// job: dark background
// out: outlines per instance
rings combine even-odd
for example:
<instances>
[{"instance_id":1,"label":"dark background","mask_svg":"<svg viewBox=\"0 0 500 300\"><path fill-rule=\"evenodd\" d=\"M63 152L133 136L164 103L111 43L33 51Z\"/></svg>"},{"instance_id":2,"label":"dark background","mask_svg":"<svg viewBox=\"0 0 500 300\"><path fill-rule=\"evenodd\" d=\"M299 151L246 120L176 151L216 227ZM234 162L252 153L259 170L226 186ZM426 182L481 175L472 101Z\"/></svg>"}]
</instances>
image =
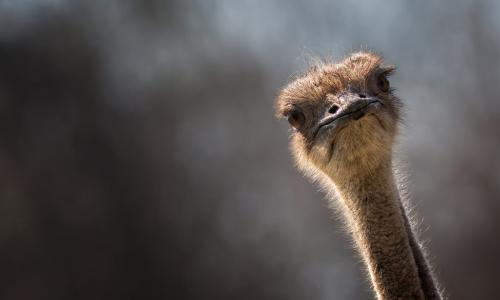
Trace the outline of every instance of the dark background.
<instances>
[{"instance_id":1,"label":"dark background","mask_svg":"<svg viewBox=\"0 0 500 300\"><path fill-rule=\"evenodd\" d=\"M500 233L500 100L500 4L496 1L202 1L122 1L0 0L0 299L371 299L371 294L360 258L353 253L350 240L321 193L294 169L287 147L287 123L274 119L273 99L294 72L305 69L313 56L339 58L353 50L373 49L400 68L392 82L406 103L406 122L397 151L418 216L423 217L421 229L437 273L450 299L500 299Z\"/></svg>"}]
</instances>

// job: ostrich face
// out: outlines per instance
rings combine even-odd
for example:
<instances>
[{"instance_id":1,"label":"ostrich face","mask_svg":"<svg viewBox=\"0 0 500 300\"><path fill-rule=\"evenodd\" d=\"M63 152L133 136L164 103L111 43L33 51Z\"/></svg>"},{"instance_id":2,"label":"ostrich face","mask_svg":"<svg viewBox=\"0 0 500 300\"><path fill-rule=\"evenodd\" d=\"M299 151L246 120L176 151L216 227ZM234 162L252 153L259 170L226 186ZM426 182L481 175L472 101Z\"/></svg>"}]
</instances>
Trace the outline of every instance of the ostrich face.
<instances>
[{"instance_id":1,"label":"ostrich face","mask_svg":"<svg viewBox=\"0 0 500 300\"><path fill-rule=\"evenodd\" d=\"M383 66L381 57L371 53L362 52L353 54L342 61L313 68L292 82L280 92L277 102L278 116L287 118L292 128L292 149L299 166L309 170L311 164L329 175L337 174L344 177L346 171L352 174L362 170L369 171L379 165L382 160L390 155L400 113L400 100L394 96L387 77L394 72L394 66Z\"/></svg>"}]
</instances>

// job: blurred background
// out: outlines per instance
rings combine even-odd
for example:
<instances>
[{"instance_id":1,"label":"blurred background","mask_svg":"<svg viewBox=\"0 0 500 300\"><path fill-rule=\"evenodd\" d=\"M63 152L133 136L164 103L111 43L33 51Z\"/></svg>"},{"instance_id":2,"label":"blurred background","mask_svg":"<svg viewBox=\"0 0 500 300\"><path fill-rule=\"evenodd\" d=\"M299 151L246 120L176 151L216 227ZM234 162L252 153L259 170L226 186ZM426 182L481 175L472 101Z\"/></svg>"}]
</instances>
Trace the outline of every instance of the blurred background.
<instances>
[{"instance_id":1,"label":"blurred background","mask_svg":"<svg viewBox=\"0 0 500 300\"><path fill-rule=\"evenodd\" d=\"M491 0L471 1L256 1L206 0L191 1L129 0L87 1L38 0L2 0L0 4L0 299L372 299L372 294L360 260L335 214L328 210L325 196L295 170L287 147L288 125L274 118L273 99L294 73L305 69L311 57L340 58L353 50L370 49L379 52L400 69L391 82L406 103L406 124L397 150L408 174L413 203L423 220L421 228L437 274L450 299L500 299L500 235L500 103L498 96L500 77L500 2Z\"/></svg>"}]
</instances>

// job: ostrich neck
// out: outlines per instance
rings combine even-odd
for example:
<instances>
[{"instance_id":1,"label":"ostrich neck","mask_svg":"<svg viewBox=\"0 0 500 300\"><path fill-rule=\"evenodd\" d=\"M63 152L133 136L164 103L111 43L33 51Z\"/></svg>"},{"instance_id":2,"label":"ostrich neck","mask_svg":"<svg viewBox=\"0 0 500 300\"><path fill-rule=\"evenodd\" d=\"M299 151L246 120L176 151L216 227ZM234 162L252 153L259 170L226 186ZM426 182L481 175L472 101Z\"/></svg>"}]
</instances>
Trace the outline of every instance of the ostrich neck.
<instances>
[{"instance_id":1,"label":"ostrich neck","mask_svg":"<svg viewBox=\"0 0 500 300\"><path fill-rule=\"evenodd\" d=\"M353 176L346 176L339 180L332 180L340 197L344 212L352 230L357 247L368 269L372 283L379 299L440 299L425 259L413 234L399 196L392 171L390 160L369 174L357 174Z\"/></svg>"}]
</instances>

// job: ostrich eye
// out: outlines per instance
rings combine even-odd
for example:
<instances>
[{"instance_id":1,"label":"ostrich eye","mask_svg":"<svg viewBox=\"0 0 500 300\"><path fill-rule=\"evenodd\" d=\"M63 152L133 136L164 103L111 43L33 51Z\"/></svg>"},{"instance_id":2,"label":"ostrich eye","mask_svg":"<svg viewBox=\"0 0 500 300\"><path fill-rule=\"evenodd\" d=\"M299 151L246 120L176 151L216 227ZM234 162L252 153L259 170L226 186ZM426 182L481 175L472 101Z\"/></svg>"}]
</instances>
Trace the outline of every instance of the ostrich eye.
<instances>
[{"instance_id":1,"label":"ostrich eye","mask_svg":"<svg viewBox=\"0 0 500 300\"><path fill-rule=\"evenodd\" d=\"M297 110L293 110L288 116L288 121L290 124L292 126L297 129L299 129L304 125L305 121L305 117L303 113Z\"/></svg>"},{"instance_id":2,"label":"ostrich eye","mask_svg":"<svg viewBox=\"0 0 500 300\"><path fill-rule=\"evenodd\" d=\"M385 75L380 75L377 79L377 85L380 91L384 92L388 92L390 88L390 85L388 80Z\"/></svg>"}]
</instances>

